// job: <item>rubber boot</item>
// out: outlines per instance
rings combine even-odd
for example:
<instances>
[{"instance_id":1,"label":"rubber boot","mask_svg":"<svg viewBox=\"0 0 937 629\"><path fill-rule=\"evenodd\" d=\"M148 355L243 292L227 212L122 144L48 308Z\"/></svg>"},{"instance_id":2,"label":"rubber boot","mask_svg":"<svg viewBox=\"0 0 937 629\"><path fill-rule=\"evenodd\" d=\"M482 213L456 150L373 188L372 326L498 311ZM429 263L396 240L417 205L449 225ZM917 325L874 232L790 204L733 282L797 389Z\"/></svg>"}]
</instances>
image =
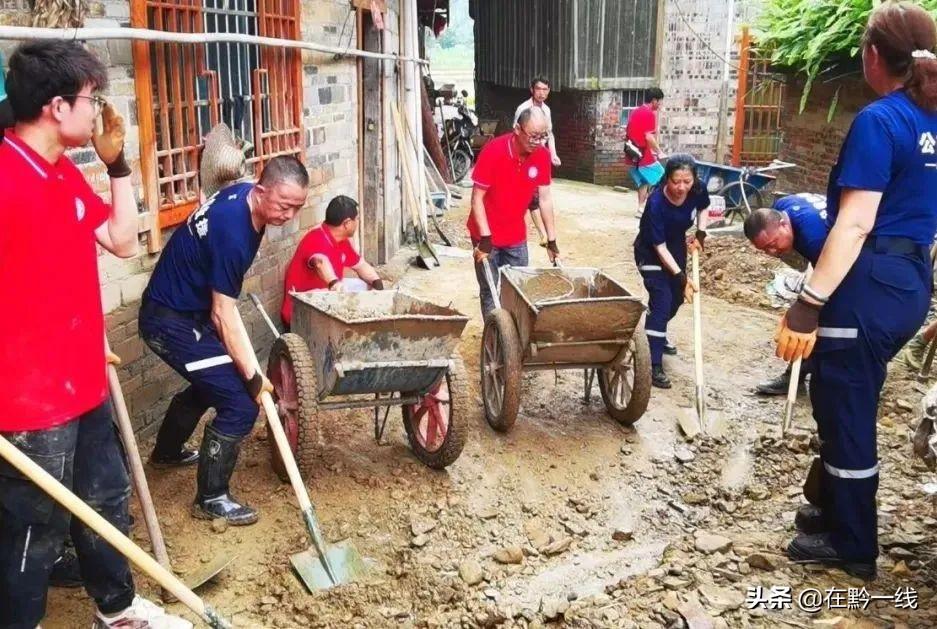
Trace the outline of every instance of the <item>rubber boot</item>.
<instances>
[{"instance_id":1,"label":"rubber boot","mask_svg":"<svg viewBox=\"0 0 937 629\"><path fill-rule=\"evenodd\" d=\"M193 507L193 514L196 518L207 519L224 518L232 526L255 524L258 518L257 512L250 507L240 503L230 494L229 483L235 467L243 438L224 435L209 425L205 429L198 462L197 481L197 494Z\"/></svg>"},{"instance_id":2,"label":"rubber boot","mask_svg":"<svg viewBox=\"0 0 937 629\"><path fill-rule=\"evenodd\" d=\"M665 344L663 349L663 353L667 355L674 356L678 354L678 350L676 346L670 343L669 340L665 340Z\"/></svg>"},{"instance_id":3,"label":"rubber boot","mask_svg":"<svg viewBox=\"0 0 937 629\"><path fill-rule=\"evenodd\" d=\"M199 401L198 396L194 388L190 386L172 398L158 433L155 446L150 457L150 464L156 468L194 465L198 460L198 450L185 448L185 443L192 435L207 407Z\"/></svg>"}]
</instances>

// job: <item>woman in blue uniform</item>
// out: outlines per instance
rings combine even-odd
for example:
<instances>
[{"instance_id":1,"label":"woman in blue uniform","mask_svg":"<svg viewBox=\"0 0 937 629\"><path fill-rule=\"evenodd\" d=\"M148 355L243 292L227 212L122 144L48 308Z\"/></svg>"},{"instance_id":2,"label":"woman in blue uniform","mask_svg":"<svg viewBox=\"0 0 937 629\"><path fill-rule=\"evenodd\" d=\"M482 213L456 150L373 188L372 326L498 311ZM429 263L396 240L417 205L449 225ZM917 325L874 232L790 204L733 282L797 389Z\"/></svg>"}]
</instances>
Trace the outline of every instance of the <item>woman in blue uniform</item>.
<instances>
[{"instance_id":1,"label":"woman in blue uniform","mask_svg":"<svg viewBox=\"0 0 937 629\"><path fill-rule=\"evenodd\" d=\"M697 247L701 249L706 234L698 228L693 236L687 237L687 230L697 223L698 214L710 207L709 195L699 181L695 161L690 155L678 154L668 159L663 180L663 186L654 191L648 199L645 210L640 220L639 231L634 244L635 261L649 295L649 310L645 324L652 360L652 382L655 387L670 388L671 384L663 369L662 354L676 354L676 348L667 341L667 324L673 318L684 301L691 301L696 288L688 279L686 272L687 253Z\"/></svg>"},{"instance_id":2,"label":"woman in blue uniform","mask_svg":"<svg viewBox=\"0 0 937 629\"><path fill-rule=\"evenodd\" d=\"M879 474L876 447L876 413L888 362L922 325L932 296L928 250L937 226L937 57L937 30L929 13L910 3L887 2L872 11L863 39L862 54L865 80L880 97L861 111L853 122L830 175L827 198L831 230L814 272L798 299L781 320L776 338L778 356L786 360L813 355L811 397L821 443L821 509L800 522L801 533L788 545L790 559L835 564L857 577L874 579L878 552L876 498Z\"/></svg>"}]
</instances>

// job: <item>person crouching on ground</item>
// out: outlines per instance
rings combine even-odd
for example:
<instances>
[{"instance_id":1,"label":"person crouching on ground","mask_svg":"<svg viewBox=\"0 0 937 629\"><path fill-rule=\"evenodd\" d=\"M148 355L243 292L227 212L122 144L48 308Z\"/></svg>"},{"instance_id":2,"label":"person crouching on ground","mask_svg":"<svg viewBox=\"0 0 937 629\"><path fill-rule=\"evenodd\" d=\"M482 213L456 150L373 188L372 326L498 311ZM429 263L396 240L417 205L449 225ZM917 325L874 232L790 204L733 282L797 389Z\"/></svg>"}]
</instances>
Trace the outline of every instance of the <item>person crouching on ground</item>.
<instances>
[{"instance_id":1,"label":"person crouching on ground","mask_svg":"<svg viewBox=\"0 0 937 629\"><path fill-rule=\"evenodd\" d=\"M678 351L667 340L667 326L684 301L691 302L698 288L688 278L686 272L687 254L695 249L702 250L706 233L697 226L705 224L705 215L700 216L710 205L709 194L699 181L694 157L679 153L668 160L663 179L663 185L651 193L639 224L639 231L634 243L635 261L649 295L649 309L645 325L652 359L652 385L661 388L671 388L671 383L663 368L662 357L664 353L675 355ZM697 224L694 235L688 237L686 231Z\"/></svg>"},{"instance_id":2,"label":"person crouching on ground","mask_svg":"<svg viewBox=\"0 0 937 629\"><path fill-rule=\"evenodd\" d=\"M353 239L359 226L359 211L357 202L345 195L339 195L331 200L327 208L324 222L304 236L292 258L285 273L284 296L281 311L281 317L288 330L291 324L292 312L292 301L291 292L303 292L313 290L347 291L354 292L366 290L384 290L383 282L373 267L358 254L353 245ZM345 278L345 271L349 267L359 278Z\"/></svg>"}]
</instances>

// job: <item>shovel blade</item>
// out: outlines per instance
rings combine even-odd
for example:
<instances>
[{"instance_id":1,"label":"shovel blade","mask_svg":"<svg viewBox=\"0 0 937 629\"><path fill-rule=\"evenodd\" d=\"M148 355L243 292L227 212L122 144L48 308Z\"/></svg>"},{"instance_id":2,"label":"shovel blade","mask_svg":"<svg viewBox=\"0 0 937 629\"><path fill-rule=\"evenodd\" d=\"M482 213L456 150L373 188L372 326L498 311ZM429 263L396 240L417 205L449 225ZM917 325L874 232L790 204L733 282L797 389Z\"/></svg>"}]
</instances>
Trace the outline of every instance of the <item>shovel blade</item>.
<instances>
[{"instance_id":1,"label":"shovel blade","mask_svg":"<svg viewBox=\"0 0 937 629\"><path fill-rule=\"evenodd\" d=\"M722 411L711 408L707 408L706 413L706 418L708 422L707 427L707 434L714 437L721 437L725 435L727 426L725 415Z\"/></svg>"},{"instance_id":2,"label":"shovel blade","mask_svg":"<svg viewBox=\"0 0 937 629\"><path fill-rule=\"evenodd\" d=\"M680 408L677 419L682 432L687 439L691 439L700 433L700 419L696 407L690 408Z\"/></svg>"},{"instance_id":3,"label":"shovel blade","mask_svg":"<svg viewBox=\"0 0 937 629\"><path fill-rule=\"evenodd\" d=\"M347 543L343 542L338 544L327 546L325 551L327 560L335 576L334 583L319 556L313 548L292 555L290 559L293 568L299 578L310 593L316 590L324 589L350 582L365 571L365 566L363 560L357 550Z\"/></svg>"},{"instance_id":4,"label":"shovel blade","mask_svg":"<svg viewBox=\"0 0 937 629\"><path fill-rule=\"evenodd\" d=\"M209 581L234 562L237 557L236 555L219 555L210 562L199 569L187 577L184 582L189 589L194 590Z\"/></svg>"}]
</instances>

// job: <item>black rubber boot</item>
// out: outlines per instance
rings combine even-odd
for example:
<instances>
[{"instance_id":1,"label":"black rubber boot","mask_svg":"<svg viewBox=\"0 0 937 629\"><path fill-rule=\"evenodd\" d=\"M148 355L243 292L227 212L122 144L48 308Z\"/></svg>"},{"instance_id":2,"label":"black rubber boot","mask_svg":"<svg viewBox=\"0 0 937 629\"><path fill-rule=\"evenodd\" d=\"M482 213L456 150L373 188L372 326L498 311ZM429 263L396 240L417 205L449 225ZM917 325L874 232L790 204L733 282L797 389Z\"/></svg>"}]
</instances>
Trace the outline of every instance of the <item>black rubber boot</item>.
<instances>
[{"instance_id":1,"label":"black rubber boot","mask_svg":"<svg viewBox=\"0 0 937 629\"><path fill-rule=\"evenodd\" d=\"M800 532L808 534L813 534L825 532L829 530L827 523L820 508L811 504L804 504L797 510L794 521L796 529Z\"/></svg>"},{"instance_id":2,"label":"black rubber boot","mask_svg":"<svg viewBox=\"0 0 937 629\"><path fill-rule=\"evenodd\" d=\"M790 370L786 370L784 373L768 381L758 384L755 389L757 394L767 396L776 396L787 395L791 374Z\"/></svg>"},{"instance_id":3,"label":"black rubber boot","mask_svg":"<svg viewBox=\"0 0 937 629\"><path fill-rule=\"evenodd\" d=\"M806 563L820 563L837 567L849 574L865 580L873 580L876 576L876 561L852 561L840 557L830 541L829 533L808 534L802 533L790 542L787 551L788 556L792 561Z\"/></svg>"},{"instance_id":4,"label":"black rubber boot","mask_svg":"<svg viewBox=\"0 0 937 629\"><path fill-rule=\"evenodd\" d=\"M671 382L665 373L662 366L658 365L652 366L652 385L659 388L670 389L672 386Z\"/></svg>"},{"instance_id":5,"label":"black rubber boot","mask_svg":"<svg viewBox=\"0 0 937 629\"><path fill-rule=\"evenodd\" d=\"M198 462L197 481L197 494L193 507L193 515L198 518L205 519L225 518L231 526L254 524L258 519L258 514L254 509L240 503L230 494L229 482L234 470L243 438L224 435L209 425L205 429Z\"/></svg>"},{"instance_id":6,"label":"black rubber boot","mask_svg":"<svg viewBox=\"0 0 937 629\"><path fill-rule=\"evenodd\" d=\"M185 448L185 443L191 436L208 407L201 403L195 390L191 386L172 398L158 433L155 446L150 458L150 464L158 468L193 465L198 461L198 450Z\"/></svg>"},{"instance_id":7,"label":"black rubber boot","mask_svg":"<svg viewBox=\"0 0 937 629\"><path fill-rule=\"evenodd\" d=\"M673 356L677 355L678 351L676 347L668 341L665 341L663 352L664 354Z\"/></svg>"}]
</instances>

